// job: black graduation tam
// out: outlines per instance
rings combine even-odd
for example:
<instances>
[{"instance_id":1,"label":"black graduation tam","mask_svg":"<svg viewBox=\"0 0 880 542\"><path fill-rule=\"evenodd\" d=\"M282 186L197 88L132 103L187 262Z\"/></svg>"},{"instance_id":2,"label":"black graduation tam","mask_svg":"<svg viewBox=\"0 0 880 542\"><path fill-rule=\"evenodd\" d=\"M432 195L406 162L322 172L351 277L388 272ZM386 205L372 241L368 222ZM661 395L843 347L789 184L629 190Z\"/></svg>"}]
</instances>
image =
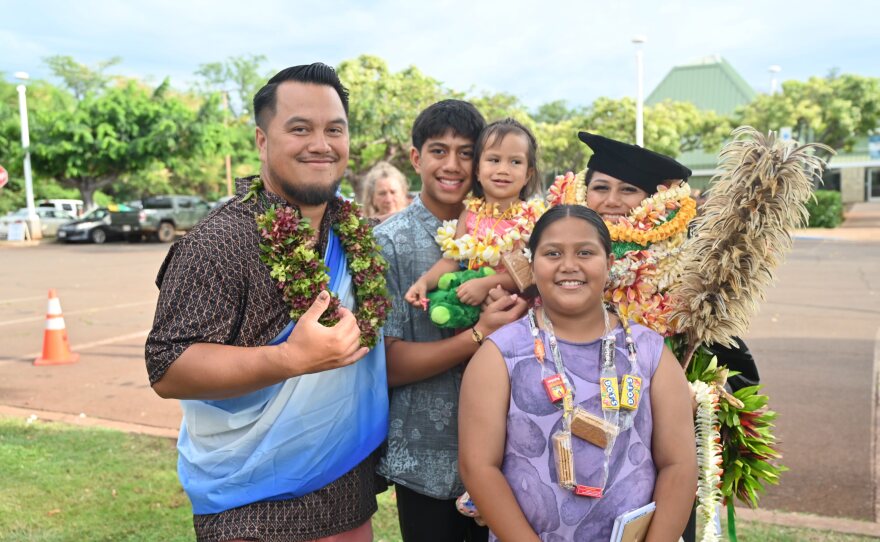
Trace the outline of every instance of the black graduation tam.
<instances>
[{"instance_id":1,"label":"black graduation tam","mask_svg":"<svg viewBox=\"0 0 880 542\"><path fill-rule=\"evenodd\" d=\"M587 165L589 169L599 171L636 186L650 194L655 194L657 185L669 180L686 179L692 174L691 170L670 157L636 146L586 132L579 132L578 137L591 148L594 152Z\"/></svg>"}]
</instances>

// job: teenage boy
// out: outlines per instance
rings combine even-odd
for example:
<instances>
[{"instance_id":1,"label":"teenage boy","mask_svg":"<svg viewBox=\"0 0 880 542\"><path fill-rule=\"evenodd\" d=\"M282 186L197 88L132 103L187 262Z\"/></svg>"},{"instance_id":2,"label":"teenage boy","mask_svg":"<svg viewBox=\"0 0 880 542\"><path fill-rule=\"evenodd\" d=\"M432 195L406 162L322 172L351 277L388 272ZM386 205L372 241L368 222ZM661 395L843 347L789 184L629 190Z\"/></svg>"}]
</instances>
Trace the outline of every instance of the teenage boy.
<instances>
[{"instance_id":1,"label":"teenage boy","mask_svg":"<svg viewBox=\"0 0 880 542\"><path fill-rule=\"evenodd\" d=\"M458 472L458 397L464 366L487 335L524 315L526 302L514 295L501 296L486 307L474 327L456 335L435 326L424 311L414 308L403 299L407 289L443 255L434 238L443 221L456 219L463 211L463 201L472 184L474 144L486 121L472 104L458 100L444 100L425 109L416 119L412 131L411 163L421 179L422 189L411 205L375 229L376 238L388 263L387 281L392 307L384 328L389 385L392 389L386 455L380 460L379 473L395 483L401 532L404 542L436 542L486 541L488 530L456 511L455 499L465 491Z\"/></svg>"}]
</instances>

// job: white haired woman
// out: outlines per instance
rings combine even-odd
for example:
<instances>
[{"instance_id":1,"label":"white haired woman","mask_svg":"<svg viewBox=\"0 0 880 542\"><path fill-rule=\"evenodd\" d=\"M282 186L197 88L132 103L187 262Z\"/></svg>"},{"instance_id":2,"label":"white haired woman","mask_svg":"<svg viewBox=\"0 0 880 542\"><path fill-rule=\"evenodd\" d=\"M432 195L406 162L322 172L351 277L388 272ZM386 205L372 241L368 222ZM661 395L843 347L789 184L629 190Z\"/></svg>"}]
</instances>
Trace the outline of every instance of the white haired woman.
<instances>
[{"instance_id":1,"label":"white haired woman","mask_svg":"<svg viewBox=\"0 0 880 542\"><path fill-rule=\"evenodd\" d=\"M386 161L380 161L369 170L365 177L362 200L366 215L377 219L381 222L404 208L408 205L408 181L401 171Z\"/></svg>"}]
</instances>

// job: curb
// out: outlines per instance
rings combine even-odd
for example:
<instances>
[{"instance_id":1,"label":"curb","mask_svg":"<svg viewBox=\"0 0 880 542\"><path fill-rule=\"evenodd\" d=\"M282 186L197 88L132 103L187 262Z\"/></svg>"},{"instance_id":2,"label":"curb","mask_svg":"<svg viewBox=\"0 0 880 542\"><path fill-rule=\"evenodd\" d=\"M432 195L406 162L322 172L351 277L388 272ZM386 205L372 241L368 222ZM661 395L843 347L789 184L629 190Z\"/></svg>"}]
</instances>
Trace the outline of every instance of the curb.
<instances>
[{"instance_id":1,"label":"curb","mask_svg":"<svg viewBox=\"0 0 880 542\"><path fill-rule=\"evenodd\" d=\"M845 518L836 518L778 511L736 508L736 515L738 520L798 528L805 528L823 531L832 531L838 533L874 537L880 537L880 524Z\"/></svg>"},{"instance_id":2,"label":"curb","mask_svg":"<svg viewBox=\"0 0 880 542\"><path fill-rule=\"evenodd\" d=\"M0 243L0 249L5 248L15 249L20 248L30 248L38 246L44 243L44 240L28 241L14 241L2 240Z\"/></svg>"},{"instance_id":3,"label":"curb","mask_svg":"<svg viewBox=\"0 0 880 542\"><path fill-rule=\"evenodd\" d=\"M44 421L59 422L81 427L97 427L116 430L127 433L147 435L177 440L179 430L167 428L91 417L82 414L78 415L67 413L15 407L0 405L0 416L29 419L33 416Z\"/></svg>"},{"instance_id":4,"label":"curb","mask_svg":"<svg viewBox=\"0 0 880 542\"><path fill-rule=\"evenodd\" d=\"M791 235L793 239L814 240L845 241L856 242L880 242L880 228L855 228L840 227L828 229L816 228L811 228L792 230Z\"/></svg>"}]
</instances>

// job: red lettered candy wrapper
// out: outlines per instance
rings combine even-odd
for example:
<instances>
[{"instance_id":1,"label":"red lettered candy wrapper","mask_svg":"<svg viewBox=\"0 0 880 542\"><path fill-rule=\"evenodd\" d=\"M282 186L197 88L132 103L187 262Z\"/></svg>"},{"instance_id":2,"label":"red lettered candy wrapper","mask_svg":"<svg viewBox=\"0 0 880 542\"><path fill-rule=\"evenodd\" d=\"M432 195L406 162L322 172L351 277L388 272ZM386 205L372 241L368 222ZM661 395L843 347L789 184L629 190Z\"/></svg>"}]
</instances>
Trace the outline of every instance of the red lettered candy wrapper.
<instances>
[{"instance_id":1,"label":"red lettered candy wrapper","mask_svg":"<svg viewBox=\"0 0 880 542\"><path fill-rule=\"evenodd\" d=\"M602 488L595 487L582 485L576 485L574 491L575 494L581 496L597 498L601 498L603 493Z\"/></svg>"},{"instance_id":2,"label":"red lettered candy wrapper","mask_svg":"<svg viewBox=\"0 0 880 542\"><path fill-rule=\"evenodd\" d=\"M565 382L560 374L556 374L542 380L549 399L553 404L563 399L566 392Z\"/></svg>"}]
</instances>

